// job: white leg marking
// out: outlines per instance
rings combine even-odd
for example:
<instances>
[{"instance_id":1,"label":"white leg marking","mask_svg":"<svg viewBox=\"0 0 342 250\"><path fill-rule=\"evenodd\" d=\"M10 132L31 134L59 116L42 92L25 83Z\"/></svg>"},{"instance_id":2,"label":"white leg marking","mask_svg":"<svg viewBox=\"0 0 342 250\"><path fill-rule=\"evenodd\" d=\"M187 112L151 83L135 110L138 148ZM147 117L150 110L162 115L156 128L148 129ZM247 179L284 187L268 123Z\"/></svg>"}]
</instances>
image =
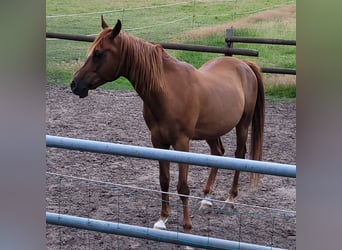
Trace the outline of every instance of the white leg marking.
<instances>
[{"instance_id":1,"label":"white leg marking","mask_svg":"<svg viewBox=\"0 0 342 250\"><path fill-rule=\"evenodd\" d=\"M167 218L165 219L160 218L154 225L153 228L155 229L166 230L166 226L165 223L167 222Z\"/></svg>"},{"instance_id":2,"label":"white leg marking","mask_svg":"<svg viewBox=\"0 0 342 250\"><path fill-rule=\"evenodd\" d=\"M209 199L210 199L209 196L207 196L200 202L200 206L199 210L203 211L207 211L208 209L212 208L213 204Z\"/></svg>"}]
</instances>

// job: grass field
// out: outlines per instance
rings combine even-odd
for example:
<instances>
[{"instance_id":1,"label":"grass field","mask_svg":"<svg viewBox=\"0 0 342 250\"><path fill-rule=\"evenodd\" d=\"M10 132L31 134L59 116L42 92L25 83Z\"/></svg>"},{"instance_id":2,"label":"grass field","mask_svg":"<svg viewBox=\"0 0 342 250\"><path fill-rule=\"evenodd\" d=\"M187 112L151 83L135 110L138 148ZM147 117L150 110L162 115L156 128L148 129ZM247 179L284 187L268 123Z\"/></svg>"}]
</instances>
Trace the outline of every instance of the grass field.
<instances>
[{"instance_id":1,"label":"grass field","mask_svg":"<svg viewBox=\"0 0 342 250\"><path fill-rule=\"evenodd\" d=\"M150 1L139 1L74 0L70 1L62 0L46 0L46 31L72 34L95 35L100 31L100 15L103 14L108 23L114 24L119 17L123 22L123 28L129 33L140 37L149 41L174 42L220 46L225 46L225 29L234 25L236 36L294 39L296 38L296 29L295 6L294 1L284 0L230 0L226 1L220 0L207 1L203 0L175 1L162 0ZM90 44L85 42L47 39L46 46L46 64L48 84L68 84L74 71L80 66L85 58L86 51ZM259 50L259 57L248 58L257 62L260 66L294 68L296 67L296 51L294 46L281 46L246 44L235 44L234 48L243 48ZM295 89L295 76L273 75L265 74L266 92L269 90L289 88L292 94ZM179 60L186 61L198 67L210 58L220 56L219 54L177 51L168 51ZM108 83L103 87L113 89L126 89L131 87L126 79L120 78L114 83Z\"/></svg>"}]
</instances>

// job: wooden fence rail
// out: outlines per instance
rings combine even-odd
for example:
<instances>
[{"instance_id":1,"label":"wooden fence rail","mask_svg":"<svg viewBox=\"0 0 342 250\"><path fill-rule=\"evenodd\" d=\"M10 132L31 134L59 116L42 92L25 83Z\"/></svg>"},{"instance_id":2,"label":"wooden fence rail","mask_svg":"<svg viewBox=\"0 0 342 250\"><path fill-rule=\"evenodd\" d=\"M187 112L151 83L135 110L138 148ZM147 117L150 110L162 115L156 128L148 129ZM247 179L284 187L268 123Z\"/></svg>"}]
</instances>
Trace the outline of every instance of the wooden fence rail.
<instances>
[{"instance_id":1,"label":"wooden fence rail","mask_svg":"<svg viewBox=\"0 0 342 250\"><path fill-rule=\"evenodd\" d=\"M237 49L224 47L209 46L199 45L192 45L172 43L158 43L160 44L166 49L196 51L214 53L223 53L221 54L229 53L237 55L250 56L258 56L258 51L254 50L241 49ZM78 41L93 42L95 38L94 36L75 35L71 34L67 34L47 32L46 35L47 38L54 38L61 39Z\"/></svg>"},{"instance_id":2,"label":"wooden fence rail","mask_svg":"<svg viewBox=\"0 0 342 250\"><path fill-rule=\"evenodd\" d=\"M233 42L246 43L273 44L276 45L296 45L296 41L292 40L276 39L254 38L234 37L233 27L227 30L225 41L226 41L226 47L209 46L201 45L194 45L171 43L159 43L166 49L180 50L193 51L213 53L219 53L223 54L227 56L239 55L248 56L253 56L257 57L259 54L259 52L255 50L243 49L239 49L233 48ZM78 41L93 42L96 36L90 36L70 34L55 33L51 32L46 32L46 38L51 38L69 40ZM281 68L277 68L261 67L263 73L281 74L285 74L296 75L296 69Z\"/></svg>"},{"instance_id":3,"label":"wooden fence rail","mask_svg":"<svg viewBox=\"0 0 342 250\"><path fill-rule=\"evenodd\" d=\"M226 37L226 42L230 42L249 43L265 44L280 45L285 45L296 46L296 41L294 40L277 39L263 38L259 38L241 37Z\"/></svg>"},{"instance_id":4,"label":"wooden fence rail","mask_svg":"<svg viewBox=\"0 0 342 250\"><path fill-rule=\"evenodd\" d=\"M277 39L263 38L258 38L238 37L234 36L234 30L232 26L231 28L227 29L226 32L226 37L225 39L226 43L226 47L232 49L233 47L234 42L239 43L249 43L266 44L279 45L283 45L296 46L296 41L294 40ZM262 72L264 73L281 74L285 74L296 75L296 69L280 68L276 68L262 67ZM227 56L231 56L234 54L229 53L224 54Z\"/></svg>"}]
</instances>

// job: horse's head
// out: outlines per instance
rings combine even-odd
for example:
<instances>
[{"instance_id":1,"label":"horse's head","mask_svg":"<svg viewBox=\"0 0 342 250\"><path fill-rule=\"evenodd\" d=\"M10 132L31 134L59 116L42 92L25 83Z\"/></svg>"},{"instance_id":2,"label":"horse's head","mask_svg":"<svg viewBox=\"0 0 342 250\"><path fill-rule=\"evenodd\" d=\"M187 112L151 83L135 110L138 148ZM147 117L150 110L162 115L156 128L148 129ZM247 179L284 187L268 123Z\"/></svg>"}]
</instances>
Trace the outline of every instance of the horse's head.
<instances>
[{"instance_id":1,"label":"horse's head","mask_svg":"<svg viewBox=\"0 0 342 250\"><path fill-rule=\"evenodd\" d=\"M120 69L119 67L120 63L120 45L119 39L114 39L119 35L121 28L121 23L119 19L114 28L110 29L101 15L101 20L102 30L90 47L88 53L87 59L80 69L74 73L71 83L71 88L72 92L82 98L87 97L89 89L94 89L107 82L115 80L119 77Z\"/></svg>"}]
</instances>

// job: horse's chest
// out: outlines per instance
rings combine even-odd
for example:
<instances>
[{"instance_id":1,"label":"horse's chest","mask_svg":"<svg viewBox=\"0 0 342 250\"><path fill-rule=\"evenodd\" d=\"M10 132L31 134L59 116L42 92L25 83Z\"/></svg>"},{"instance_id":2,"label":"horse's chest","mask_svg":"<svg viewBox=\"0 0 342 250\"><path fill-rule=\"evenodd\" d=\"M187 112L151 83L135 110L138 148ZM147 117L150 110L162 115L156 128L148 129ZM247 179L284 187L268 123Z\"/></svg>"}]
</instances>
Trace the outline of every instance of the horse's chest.
<instances>
[{"instance_id":1,"label":"horse's chest","mask_svg":"<svg viewBox=\"0 0 342 250\"><path fill-rule=\"evenodd\" d=\"M146 123L148 127L151 132L152 139L158 139L158 141L162 141L164 143L171 143L173 140L175 136L175 129L177 126L175 123L163 117L154 115L154 114L147 109L145 109L144 112L144 118Z\"/></svg>"},{"instance_id":2,"label":"horse's chest","mask_svg":"<svg viewBox=\"0 0 342 250\"><path fill-rule=\"evenodd\" d=\"M176 124L171 122L167 123L161 122L155 122L157 123L148 124L149 129L150 127L151 135L152 139L155 140L155 139L164 144L169 144L171 145L176 141L179 136L181 130L178 129L179 126Z\"/></svg>"}]
</instances>

